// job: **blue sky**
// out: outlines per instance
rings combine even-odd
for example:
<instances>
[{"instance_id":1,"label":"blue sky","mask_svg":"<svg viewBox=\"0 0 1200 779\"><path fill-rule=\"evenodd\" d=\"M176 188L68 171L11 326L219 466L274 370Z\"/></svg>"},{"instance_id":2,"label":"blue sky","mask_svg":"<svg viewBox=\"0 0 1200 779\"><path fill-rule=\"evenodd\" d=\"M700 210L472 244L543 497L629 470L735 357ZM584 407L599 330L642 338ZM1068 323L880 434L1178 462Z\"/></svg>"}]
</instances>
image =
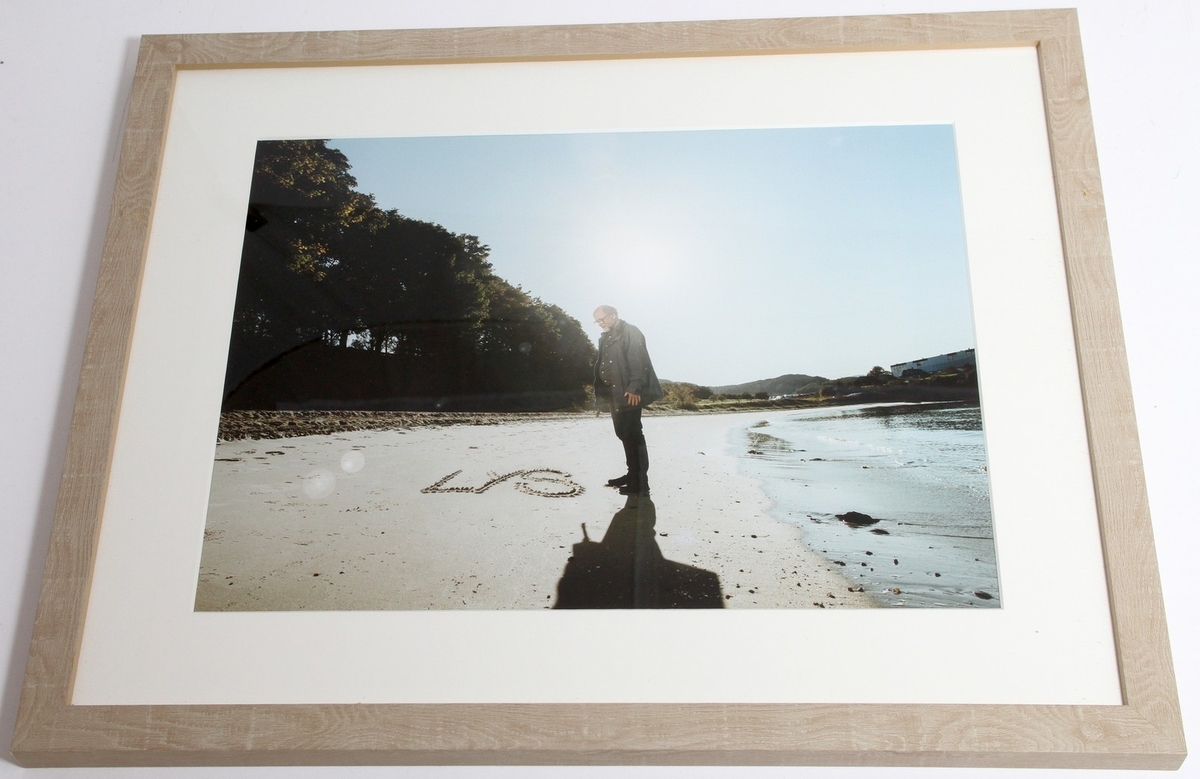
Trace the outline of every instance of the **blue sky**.
<instances>
[{"instance_id":1,"label":"blue sky","mask_svg":"<svg viewBox=\"0 0 1200 779\"><path fill-rule=\"evenodd\" d=\"M490 248L495 273L576 317L593 337L592 311L601 303L611 304L644 332L659 377L710 385L734 384L793 372L836 377L866 373L871 368L974 346L953 127L933 126L776 129L333 140L328 144L346 154L361 191L373 194L380 206L478 238Z\"/></svg>"}]
</instances>

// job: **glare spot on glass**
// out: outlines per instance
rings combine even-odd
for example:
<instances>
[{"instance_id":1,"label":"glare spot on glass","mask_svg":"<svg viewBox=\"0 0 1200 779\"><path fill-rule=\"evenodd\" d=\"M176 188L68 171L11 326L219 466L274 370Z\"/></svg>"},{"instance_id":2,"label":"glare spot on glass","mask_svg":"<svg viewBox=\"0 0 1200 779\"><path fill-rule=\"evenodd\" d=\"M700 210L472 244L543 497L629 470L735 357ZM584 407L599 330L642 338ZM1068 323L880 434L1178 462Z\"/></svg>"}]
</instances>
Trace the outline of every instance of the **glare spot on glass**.
<instances>
[{"instance_id":1,"label":"glare spot on glass","mask_svg":"<svg viewBox=\"0 0 1200 779\"><path fill-rule=\"evenodd\" d=\"M365 466L365 457L360 451L352 450L342 455L340 462L342 470L348 474L358 473Z\"/></svg>"},{"instance_id":2,"label":"glare spot on glass","mask_svg":"<svg viewBox=\"0 0 1200 779\"><path fill-rule=\"evenodd\" d=\"M305 495L313 500L327 497L332 494L335 488L336 480L334 474L324 469L318 469L305 476L303 482L303 490Z\"/></svg>"}]
</instances>

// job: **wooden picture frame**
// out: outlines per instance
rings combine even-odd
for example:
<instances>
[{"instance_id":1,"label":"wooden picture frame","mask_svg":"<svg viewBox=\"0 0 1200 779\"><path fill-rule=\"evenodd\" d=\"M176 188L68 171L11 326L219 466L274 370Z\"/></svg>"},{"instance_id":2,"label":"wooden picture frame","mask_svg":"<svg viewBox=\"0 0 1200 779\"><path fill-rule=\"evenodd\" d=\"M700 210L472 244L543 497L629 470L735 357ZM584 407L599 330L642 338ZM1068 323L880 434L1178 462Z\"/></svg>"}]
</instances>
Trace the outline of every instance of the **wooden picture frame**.
<instances>
[{"instance_id":1,"label":"wooden picture frame","mask_svg":"<svg viewBox=\"0 0 1200 779\"><path fill-rule=\"evenodd\" d=\"M1065 10L957 14L527 28L149 36L142 41L121 155L121 161L12 752L26 766L284 764L827 764L1178 768L1186 753L1165 622L1116 296L1076 16ZM91 581L176 71L181 69L586 59L999 47L1034 46L1038 52L1086 423L1123 703L1115 706L913 704L399 704L79 706L71 698Z\"/></svg>"}]
</instances>

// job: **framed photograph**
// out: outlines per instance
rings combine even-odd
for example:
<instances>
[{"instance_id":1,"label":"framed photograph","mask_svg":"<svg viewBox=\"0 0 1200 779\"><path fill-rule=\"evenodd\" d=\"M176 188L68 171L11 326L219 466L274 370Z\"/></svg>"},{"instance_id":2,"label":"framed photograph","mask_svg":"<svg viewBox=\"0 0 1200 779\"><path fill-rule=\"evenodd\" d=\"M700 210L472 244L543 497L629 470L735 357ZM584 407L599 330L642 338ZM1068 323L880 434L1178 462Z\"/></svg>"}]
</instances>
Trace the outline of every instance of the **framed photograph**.
<instances>
[{"instance_id":1,"label":"framed photograph","mask_svg":"<svg viewBox=\"0 0 1200 779\"><path fill-rule=\"evenodd\" d=\"M1185 753L1121 335L1076 17L1070 10L942 15L518 28L144 37L13 749L22 765L409 764L819 764L1178 768Z\"/></svg>"}]
</instances>

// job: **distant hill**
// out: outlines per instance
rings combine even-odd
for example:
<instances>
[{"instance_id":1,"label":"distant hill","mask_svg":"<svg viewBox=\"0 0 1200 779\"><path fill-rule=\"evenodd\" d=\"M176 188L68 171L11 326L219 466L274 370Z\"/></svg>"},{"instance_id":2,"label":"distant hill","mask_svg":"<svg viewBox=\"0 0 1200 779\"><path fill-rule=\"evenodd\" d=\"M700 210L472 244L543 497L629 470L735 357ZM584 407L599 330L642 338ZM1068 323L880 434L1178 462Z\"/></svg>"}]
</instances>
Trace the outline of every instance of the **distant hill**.
<instances>
[{"instance_id":1,"label":"distant hill","mask_svg":"<svg viewBox=\"0 0 1200 779\"><path fill-rule=\"evenodd\" d=\"M760 392L765 392L772 396L792 395L817 392L823 385L827 384L829 380L823 377L800 374L788 374L769 379L764 379L736 385L713 386L711 388L715 394L736 395L746 393L753 395Z\"/></svg>"}]
</instances>

